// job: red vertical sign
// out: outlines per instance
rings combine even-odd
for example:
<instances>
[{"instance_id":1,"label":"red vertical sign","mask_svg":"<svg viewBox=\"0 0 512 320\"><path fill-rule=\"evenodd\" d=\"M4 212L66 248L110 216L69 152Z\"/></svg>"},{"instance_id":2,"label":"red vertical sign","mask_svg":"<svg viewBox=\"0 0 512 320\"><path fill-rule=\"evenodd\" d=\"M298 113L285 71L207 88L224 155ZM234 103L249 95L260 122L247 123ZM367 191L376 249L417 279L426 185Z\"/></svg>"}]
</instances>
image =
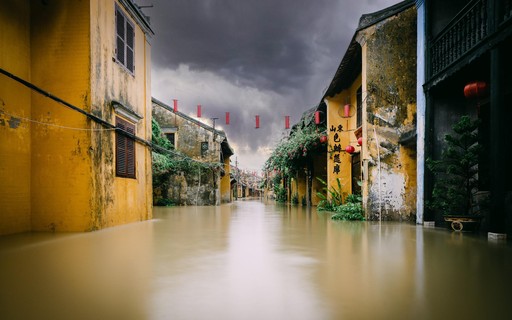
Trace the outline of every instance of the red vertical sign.
<instances>
[{"instance_id":1,"label":"red vertical sign","mask_svg":"<svg viewBox=\"0 0 512 320\"><path fill-rule=\"evenodd\" d=\"M285 129L289 129L290 127L290 116L285 116Z\"/></svg>"},{"instance_id":2,"label":"red vertical sign","mask_svg":"<svg viewBox=\"0 0 512 320\"><path fill-rule=\"evenodd\" d=\"M202 110L201 105L197 105L197 117L200 118L202 114Z\"/></svg>"},{"instance_id":3,"label":"red vertical sign","mask_svg":"<svg viewBox=\"0 0 512 320\"><path fill-rule=\"evenodd\" d=\"M230 124L230 113L228 112L226 112L226 121L225 119L226 125L228 125Z\"/></svg>"},{"instance_id":4,"label":"red vertical sign","mask_svg":"<svg viewBox=\"0 0 512 320\"><path fill-rule=\"evenodd\" d=\"M255 119L256 124L255 122L255 127L257 130L260 126L260 118L258 114L257 116L256 114Z\"/></svg>"},{"instance_id":5,"label":"red vertical sign","mask_svg":"<svg viewBox=\"0 0 512 320\"><path fill-rule=\"evenodd\" d=\"M178 110L178 101L177 99L173 99L174 107L174 112L177 112Z\"/></svg>"}]
</instances>

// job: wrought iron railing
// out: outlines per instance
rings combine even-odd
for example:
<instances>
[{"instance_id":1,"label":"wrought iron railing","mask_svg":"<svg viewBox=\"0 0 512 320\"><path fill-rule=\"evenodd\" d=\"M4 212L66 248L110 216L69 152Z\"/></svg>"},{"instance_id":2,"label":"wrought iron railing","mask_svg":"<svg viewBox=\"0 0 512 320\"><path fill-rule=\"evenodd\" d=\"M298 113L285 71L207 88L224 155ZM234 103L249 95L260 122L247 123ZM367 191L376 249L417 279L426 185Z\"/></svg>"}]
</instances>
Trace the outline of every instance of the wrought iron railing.
<instances>
[{"instance_id":1,"label":"wrought iron railing","mask_svg":"<svg viewBox=\"0 0 512 320\"><path fill-rule=\"evenodd\" d=\"M487 4L488 0L479 0L470 3L454 17L454 18L433 42L430 48L431 62L431 76L435 75L456 61L467 52L478 44L481 40L487 36L488 32ZM507 3L512 3L512 0L506 0Z\"/></svg>"}]
</instances>

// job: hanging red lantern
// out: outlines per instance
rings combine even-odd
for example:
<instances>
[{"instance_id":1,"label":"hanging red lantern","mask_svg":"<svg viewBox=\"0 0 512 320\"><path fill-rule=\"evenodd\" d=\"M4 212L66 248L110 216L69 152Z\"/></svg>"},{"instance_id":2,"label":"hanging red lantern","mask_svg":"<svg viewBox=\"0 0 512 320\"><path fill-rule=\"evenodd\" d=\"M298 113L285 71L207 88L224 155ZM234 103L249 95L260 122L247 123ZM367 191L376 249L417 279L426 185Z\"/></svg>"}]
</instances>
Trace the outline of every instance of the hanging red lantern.
<instances>
[{"instance_id":1,"label":"hanging red lantern","mask_svg":"<svg viewBox=\"0 0 512 320\"><path fill-rule=\"evenodd\" d=\"M350 115L350 104L345 104L344 107L344 117L349 117Z\"/></svg>"},{"instance_id":2,"label":"hanging red lantern","mask_svg":"<svg viewBox=\"0 0 512 320\"><path fill-rule=\"evenodd\" d=\"M201 105L197 105L197 117L200 118L202 114L202 109Z\"/></svg>"},{"instance_id":3,"label":"hanging red lantern","mask_svg":"<svg viewBox=\"0 0 512 320\"><path fill-rule=\"evenodd\" d=\"M289 129L290 127L290 116L285 116L285 129Z\"/></svg>"},{"instance_id":4,"label":"hanging red lantern","mask_svg":"<svg viewBox=\"0 0 512 320\"><path fill-rule=\"evenodd\" d=\"M357 141L358 145L361 146L362 146L363 142L363 138L361 137L359 137Z\"/></svg>"},{"instance_id":5,"label":"hanging red lantern","mask_svg":"<svg viewBox=\"0 0 512 320\"><path fill-rule=\"evenodd\" d=\"M228 112L226 112L225 119L226 125L229 125L230 123L230 113Z\"/></svg>"},{"instance_id":6,"label":"hanging red lantern","mask_svg":"<svg viewBox=\"0 0 512 320\"><path fill-rule=\"evenodd\" d=\"M350 154L351 154L356 151L355 150L355 149L352 145L348 145L345 149L346 152Z\"/></svg>"},{"instance_id":7,"label":"hanging red lantern","mask_svg":"<svg viewBox=\"0 0 512 320\"><path fill-rule=\"evenodd\" d=\"M327 142L328 140L327 136L326 135L322 135L321 137L320 135L320 143L322 143L322 144Z\"/></svg>"},{"instance_id":8,"label":"hanging red lantern","mask_svg":"<svg viewBox=\"0 0 512 320\"><path fill-rule=\"evenodd\" d=\"M320 111L315 111L315 124L318 125L320 124Z\"/></svg>"},{"instance_id":9,"label":"hanging red lantern","mask_svg":"<svg viewBox=\"0 0 512 320\"><path fill-rule=\"evenodd\" d=\"M177 112L178 110L178 101L177 99L173 99L173 108L174 112Z\"/></svg>"},{"instance_id":10,"label":"hanging red lantern","mask_svg":"<svg viewBox=\"0 0 512 320\"><path fill-rule=\"evenodd\" d=\"M467 84L464 88L464 96L469 99L473 98L477 98L481 97L487 93L487 83L482 81L475 81L477 82L472 82Z\"/></svg>"},{"instance_id":11,"label":"hanging red lantern","mask_svg":"<svg viewBox=\"0 0 512 320\"><path fill-rule=\"evenodd\" d=\"M257 130L260 126L260 119L259 115L256 115L255 118L255 127Z\"/></svg>"}]
</instances>

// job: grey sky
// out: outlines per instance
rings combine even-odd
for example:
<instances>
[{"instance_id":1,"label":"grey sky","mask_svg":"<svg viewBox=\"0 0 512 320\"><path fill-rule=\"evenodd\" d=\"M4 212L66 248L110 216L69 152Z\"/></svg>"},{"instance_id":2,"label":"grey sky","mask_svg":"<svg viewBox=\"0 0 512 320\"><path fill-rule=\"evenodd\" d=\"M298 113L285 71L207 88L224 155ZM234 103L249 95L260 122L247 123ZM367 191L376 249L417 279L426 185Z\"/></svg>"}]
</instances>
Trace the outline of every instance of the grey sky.
<instances>
[{"instance_id":1,"label":"grey sky","mask_svg":"<svg viewBox=\"0 0 512 320\"><path fill-rule=\"evenodd\" d=\"M223 0L136 0L137 5L155 5L143 10L150 18L155 35L152 40L152 95L162 101L172 105L171 99L178 99L180 111L195 115L197 103L202 105L203 121L211 125L210 117L219 117L216 124L226 131L230 143L234 148L241 167L253 170L260 170L273 145L285 134L284 115L290 115L292 123L298 121L303 111L318 104L325 88L329 83L353 35L359 19L362 14L378 11L399 2L395 0ZM231 112L231 125L224 125L224 112ZM261 121L260 129L255 129L255 115L260 115Z\"/></svg>"}]
</instances>

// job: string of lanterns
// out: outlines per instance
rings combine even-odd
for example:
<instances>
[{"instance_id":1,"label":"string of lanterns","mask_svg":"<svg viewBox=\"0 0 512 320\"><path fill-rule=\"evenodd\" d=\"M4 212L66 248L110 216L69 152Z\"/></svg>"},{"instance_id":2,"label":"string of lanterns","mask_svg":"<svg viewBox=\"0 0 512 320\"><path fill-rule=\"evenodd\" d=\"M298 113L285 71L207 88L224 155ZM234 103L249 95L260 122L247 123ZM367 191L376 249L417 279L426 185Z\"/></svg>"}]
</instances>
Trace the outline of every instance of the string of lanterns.
<instances>
[{"instance_id":1,"label":"string of lanterns","mask_svg":"<svg viewBox=\"0 0 512 320\"><path fill-rule=\"evenodd\" d=\"M178 103L179 99L172 99L173 103L173 109L174 113L179 112ZM259 129L260 127L260 115L255 115L255 129ZM197 118L201 118L202 116L202 105L198 104L197 107ZM285 117L285 129L289 129L290 127L290 116L288 115L286 116ZM226 125L230 125L230 112L225 112L225 123Z\"/></svg>"},{"instance_id":2,"label":"string of lanterns","mask_svg":"<svg viewBox=\"0 0 512 320\"><path fill-rule=\"evenodd\" d=\"M314 121L316 125L320 125L322 122L321 115L322 111L315 111L314 116ZM343 107L343 118L350 118L350 104L345 104ZM284 125L285 129L290 129L290 116L286 115L284 118ZM350 154L355 153L355 147L349 144L350 145L346 146L344 151ZM260 115L255 115L255 129L260 129ZM178 113L178 99L173 99L173 111ZM230 112L225 112L225 124L230 126ZM198 104L197 107L197 117L200 118L202 117L202 105ZM328 139L327 135L322 135L320 138L320 143L327 143ZM363 143L363 138L359 137L356 143L361 147Z\"/></svg>"}]
</instances>

